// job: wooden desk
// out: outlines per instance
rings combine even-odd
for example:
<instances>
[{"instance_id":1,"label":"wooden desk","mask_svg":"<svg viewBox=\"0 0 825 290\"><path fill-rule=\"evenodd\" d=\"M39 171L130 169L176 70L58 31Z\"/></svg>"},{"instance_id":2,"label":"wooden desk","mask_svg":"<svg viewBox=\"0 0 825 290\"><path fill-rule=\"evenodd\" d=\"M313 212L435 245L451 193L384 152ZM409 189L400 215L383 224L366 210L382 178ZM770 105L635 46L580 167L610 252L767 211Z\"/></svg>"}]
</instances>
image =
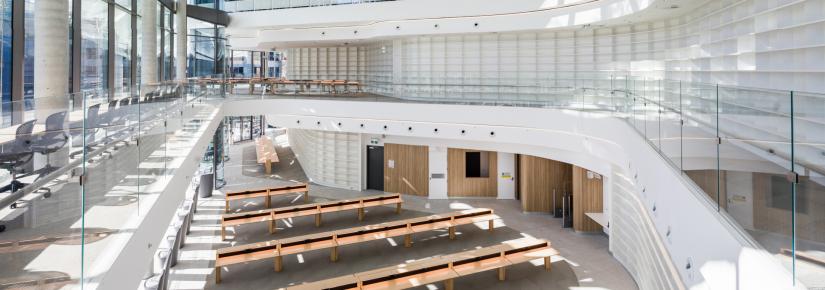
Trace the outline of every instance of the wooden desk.
<instances>
[{"instance_id":1,"label":"wooden desk","mask_svg":"<svg viewBox=\"0 0 825 290\"><path fill-rule=\"evenodd\" d=\"M265 222L269 222L269 234L276 233L275 223L277 220L298 217L315 215L316 219L316 226L320 227L322 214L327 213L353 209L357 210L359 221L364 219L364 209L368 207L373 207L396 204L396 213L400 213L401 207L403 201L400 194L386 194L354 199L342 200L270 209L221 215L221 234L222 240L225 239L225 230L226 226L232 226L250 223Z\"/></svg>"},{"instance_id":2,"label":"wooden desk","mask_svg":"<svg viewBox=\"0 0 825 290\"><path fill-rule=\"evenodd\" d=\"M256 151L257 163L264 164L266 174L271 174L272 163L279 162L279 159L273 143L271 139L267 136L262 136L255 140L256 147Z\"/></svg>"},{"instance_id":3,"label":"wooden desk","mask_svg":"<svg viewBox=\"0 0 825 290\"><path fill-rule=\"evenodd\" d=\"M608 227L608 221L606 216L602 213L585 213L585 215L603 227Z\"/></svg>"},{"instance_id":4,"label":"wooden desk","mask_svg":"<svg viewBox=\"0 0 825 290\"><path fill-rule=\"evenodd\" d=\"M498 278L502 281L506 280L506 267L538 259L543 259L546 271L550 271L550 257L560 254L552 248L550 243L544 240L526 238L507 242L497 245L448 255L429 258L340 277L286 288L287 290L300 289L405 289L443 281L446 289L452 290L454 286L453 279L491 270L498 270Z\"/></svg>"},{"instance_id":5,"label":"wooden desk","mask_svg":"<svg viewBox=\"0 0 825 290\"><path fill-rule=\"evenodd\" d=\"M249 190L228 192L226 193L225 202L225 211L229 212L230 201L264 197L265 199L265 204L266 208L271 208L271 197L293 193L304 193L304 200L309 201L309 185L305 183L300 183L295 185L290 185L278 187L262 188Z\"/></svg>"},{"instance_id":6,"label":"wooden desk","mask_svg":"<svg viewBox=\"0 0 825 290\"><path fill-rule=\"evenodd\" d=\"M412 247L411 238L412 234L425 231L425 227L420 227L417 231L413 229L413 224L422 225L428 223L438 226L426 227L429 231L451 228L459 225L470 224L483 220L488 221L489 231L493 231L493 221L500 218L494 214L492 210L482 208L416 218L333 231L245 245L229 247L220 249L216 252L216 283L220 283L220 277L221 267L256 260L274 258L275 271L279 272L283 269L282 256L297 254L316 250L331 249L330 260L334 262L339 260L338 247L401 236L405 237L404 247ZM448 222L440 221L446 217Z\"/></svg>"}]
</instances>

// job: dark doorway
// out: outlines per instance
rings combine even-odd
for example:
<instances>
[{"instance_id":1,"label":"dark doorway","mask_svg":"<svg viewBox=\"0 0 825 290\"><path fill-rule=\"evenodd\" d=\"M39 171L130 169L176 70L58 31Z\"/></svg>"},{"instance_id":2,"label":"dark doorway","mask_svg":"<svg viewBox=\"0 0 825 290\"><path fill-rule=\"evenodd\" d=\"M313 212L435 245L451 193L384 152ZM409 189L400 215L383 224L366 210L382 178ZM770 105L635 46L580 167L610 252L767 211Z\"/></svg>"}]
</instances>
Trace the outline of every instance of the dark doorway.
<instances>
[{"instance_id":1,"label":"dark doorway","mask_svg":"<svg viewBox=\"0 0 825 290\"><path fill-rule=\"evenodd\" d=\"M384 191L384 146L367 146L367 189L370 189Z\"/></svg>"}]
</instances>

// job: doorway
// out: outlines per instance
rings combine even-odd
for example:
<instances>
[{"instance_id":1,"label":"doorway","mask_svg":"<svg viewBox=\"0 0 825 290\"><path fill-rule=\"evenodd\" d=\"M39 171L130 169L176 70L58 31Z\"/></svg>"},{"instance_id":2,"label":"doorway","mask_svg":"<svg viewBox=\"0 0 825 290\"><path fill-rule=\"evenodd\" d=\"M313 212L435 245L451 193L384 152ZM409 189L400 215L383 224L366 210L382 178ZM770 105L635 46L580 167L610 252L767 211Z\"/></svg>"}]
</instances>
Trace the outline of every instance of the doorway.
<instances>
[{"instance_id":1,"label":"doorway","mask_svg":"<svg viewBox=\"0 0 825 290\"><path fill-rule=\"evenodd\" d=\"M370 189L384 191L384 146L367 146L367 189Z\"/></svg>"}]
</instances>

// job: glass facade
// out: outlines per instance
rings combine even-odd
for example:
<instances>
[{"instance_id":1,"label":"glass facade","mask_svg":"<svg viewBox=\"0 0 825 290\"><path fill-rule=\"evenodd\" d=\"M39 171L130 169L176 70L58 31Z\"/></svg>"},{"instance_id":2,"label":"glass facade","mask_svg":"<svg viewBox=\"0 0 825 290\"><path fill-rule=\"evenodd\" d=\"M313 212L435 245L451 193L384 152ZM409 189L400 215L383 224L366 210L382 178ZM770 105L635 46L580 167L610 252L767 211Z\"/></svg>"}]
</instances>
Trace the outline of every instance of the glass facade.
<instances>
[{"instance_id":1,"label":"glass facade","mask_svg":"<svg viewBox=\"0 0 825 290\"><path fill-rule=\"evenodd\" d=\"M223 27L190 17L187 24L188 28L188 43L187 64L187 77L209 77L223 73L223 53L226 41Z\"/></svg>"},{"instance_id":2,"label":"glass facade","mask_svg":"<svg viewBox=\"0 0 825 290\"><path fill-rule=\"evenodd\" d=\"M108 35L108 3L101 0L82 0L81 39L81 90L99 90L108 88Z\"/></svg>"},{"instance_id":3,"label":"glass facade","mask_svg":"<svg viewBox=\"0 0 825 290\"><path fill-rule=\"evenodd\" d=\"M3 250L0 288L93 289L97 287L124 245L120 241L132 234L130 223L145 217L161 188L175 172L176 152L169 149L169 135L175 133L158 120L176 120L181 124L188 124L193 117L185 117L179 112L194 106L180 83L144 84L140 81L142 50L143 0L66 0L65 10L37 8L48 0L0 0L0 92L2 96L0 138L0 243ZM174 80L175 22L175 12L160 1L153 1L158 9L158 56L158 74L160 80ZM53 96L37 95L36 90L46 81L35 79L45 60L59 53L65 53L67 63L51 62L47 65L66 65L65 92L55 92ZM67 47L54 50L37 48L35 37L50 33L66 36ZM52 17L51 13L68 21L60 26L63 32L39 31ZM36 246L16 246L21 240ZM143 91L137 92L137 84L143 84ZM224 54L217 50L213 55Z\"/></svg>"},{"instance_id":4,"label":"glass facade","mask_svg":"<svg viewBox=\"0 0 825 290\"><path fill-rule=\"evenodd\" d=\"M231 72L229 76L236 78L259 78L282 77L282 62L283 58L280 52L240 51L242 50L230 50L231 55L229 65Z\"/></svg>"},{"instance_id":5,"label":"glass facade","mask_svg":"<svg viewBox=\"0 0 825 290\"><path fill-rule=\"evenodd\" d=\"M115 26L115 42L114 85L115 83L114 91L118 93L125 93L128 95L131 85L131 68L132 64L131 60L132 44L132 18L129 12L118 6L115 10L114 20Z\"/></svg>"},{"instance_id":6,"label":"glass facade","mask_svg":"<svg viewBox=\"0 0 825 290\"><path fill-rule=\"evenodd\" d=\"M11 122L11 104L12 98L11 93L12 71L11 73L12 65L12 4L13 0L0 0L0 94L2 97L2 105L0 108L0 112L2 112L2 123L4 127Z\"/></svg>"}]
</instances>

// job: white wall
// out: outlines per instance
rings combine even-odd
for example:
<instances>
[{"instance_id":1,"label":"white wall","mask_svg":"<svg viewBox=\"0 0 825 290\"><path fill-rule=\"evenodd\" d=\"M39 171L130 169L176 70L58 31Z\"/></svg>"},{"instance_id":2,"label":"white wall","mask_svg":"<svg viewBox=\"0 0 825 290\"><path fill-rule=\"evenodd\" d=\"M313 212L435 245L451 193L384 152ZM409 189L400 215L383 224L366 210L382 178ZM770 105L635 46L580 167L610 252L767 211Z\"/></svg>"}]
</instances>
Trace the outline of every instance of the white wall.
<instances>
[{"instance_id":1,"label":"white wall","mask_svg":"<svg viewBox=\"0 0 825 290\"><path fill-rule=\"evenodd\" d=\"M362 147L361 138L360 134L342 132L305 129L288 129L288 133L290 145L310 181L318 184L345 189L358 190L362 189Z\"/></svg>"},{"instance_id":2,"label":"white wall","mask_svg":"<svg viewBox=\"0 0 825 290\"><path fill-rule=\"evenodd\" d=\"M520 18L509 22L519 28L512 31L479 20L482 27L495 27L499 33L483 33L479 31L448 31L445 23L437 30L403 35L392 26L387 33L396 39L386 47L391 46L396 55L390 65L399 66L374 74L392 78L397 97L438 98L496 99L500 95L527 100L550 96L551 91L532 88L506 86L588 86L587 78L602 79L601 86L623 88L629 84L622 82L611 84L606 81L611 74L623 75L630 71L635 75L703 83L810 92L825 93L825 40L825 0L720 0L708 2L692 12L655 21L637 21L633 15L626 17L628 24L595 25L588 28L564 26L565 29L530 28L530 21ZM279 32L265 32L252 38L255 42L269 39L288 40L295 39L298 44L302 38L319 38L306 29L292 29ZM353 35L351 29L346 29L342 35ZM328 31L325 40L334 32ZM311 42L302 44L311 48ZM665 13L658 10L648 13Z\"/></svg>"},{"instance_id":3,"label":"white wall","mask_svg":"<svg viewBox=\"0 0 825 290\"><path fill-rule=\"evenodd\" d=\"M286 77L290 79L303 80L309 79L318 80L345 80L358 81L369 85L363 89L369 92L384 94L392 94L391 87L393 68L393 51L391 42L382 42L376 44L357 46L289 48L285 52L287 71Z\"/></svg>"}]
</instances>

